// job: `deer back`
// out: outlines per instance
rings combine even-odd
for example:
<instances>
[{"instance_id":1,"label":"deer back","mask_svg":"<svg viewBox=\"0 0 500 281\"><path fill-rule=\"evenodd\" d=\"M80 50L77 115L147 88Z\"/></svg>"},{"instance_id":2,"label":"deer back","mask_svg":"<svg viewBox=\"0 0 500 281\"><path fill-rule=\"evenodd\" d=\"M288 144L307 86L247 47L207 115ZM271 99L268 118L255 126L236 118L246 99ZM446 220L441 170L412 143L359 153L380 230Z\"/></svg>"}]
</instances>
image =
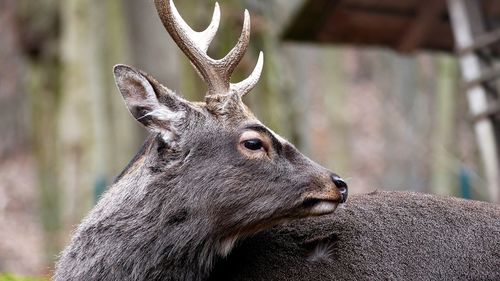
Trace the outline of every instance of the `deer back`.
<instances>
[{"instance_id":1,"label":"deer back","mask_svg":"<svg viewBox=\"0 0 500 281\"><path fill-rule=\"evenodd\" d=\"M331 215L297 221L285 226L280 226L242 241L227 259L216 265L211 280L285 280L289 281L300 280L500 280L500 206L489 203L414 193L392 192L376 192L369 194L352 196L348 203Z\"/></svg>"}]
</instances>

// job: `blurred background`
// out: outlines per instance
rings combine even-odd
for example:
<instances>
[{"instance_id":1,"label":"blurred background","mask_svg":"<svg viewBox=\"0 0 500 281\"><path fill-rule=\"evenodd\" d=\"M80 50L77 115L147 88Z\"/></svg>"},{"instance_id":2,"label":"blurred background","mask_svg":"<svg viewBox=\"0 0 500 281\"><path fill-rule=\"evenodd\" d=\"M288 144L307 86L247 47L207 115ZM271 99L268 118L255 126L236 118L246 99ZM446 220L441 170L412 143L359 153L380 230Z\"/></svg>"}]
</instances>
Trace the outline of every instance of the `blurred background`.
<instances>
[{"instance_id":1,"label":"blurred background","mask_svg":"<svg viewBox=\"0 0 500 281\"><path fill-rule=\"evenodd\" d=\"M495 176L498 177L496 87L499 36L491 38L481 48L484 52L468 49L466 45L484 43L479 35L496 30L500 17L500 1L471 1L479 8L476 14L452 17L448 12L451 6L471 2L470 0L219 0L223 14L219 31L209 51L212 57L221 58L234 46L241 31L243 12L246 7L252 15L252 44L232 80L242 80L253 70L259 50L263 50L266 58L262 80L245 102L265 124L294 143L305 154L345 178L354 194L375 190L409 190L497 202ZM147 133L129 115L114 84L112 66L118 63L129 64L150 73L169 88L175 90L191 101L202 101L206 89L191 65L166 33L157 15L152 0L0 0L0 271L19 275L49 276L58 254L72 231L96 200L136 153ZM176 0L177 9L195 30L202 30L209 23L215 0ZM480 67L488 66L495 71L487 81L470 78L462 82L460 65L465 66L474 58ZM486 112L469 111L469 104L480 94L471 94L471 91L486 93ZM462 31L481 42L456 41ZM493 136L477 125L493 128Z\"/></svg>"}]
</instances>

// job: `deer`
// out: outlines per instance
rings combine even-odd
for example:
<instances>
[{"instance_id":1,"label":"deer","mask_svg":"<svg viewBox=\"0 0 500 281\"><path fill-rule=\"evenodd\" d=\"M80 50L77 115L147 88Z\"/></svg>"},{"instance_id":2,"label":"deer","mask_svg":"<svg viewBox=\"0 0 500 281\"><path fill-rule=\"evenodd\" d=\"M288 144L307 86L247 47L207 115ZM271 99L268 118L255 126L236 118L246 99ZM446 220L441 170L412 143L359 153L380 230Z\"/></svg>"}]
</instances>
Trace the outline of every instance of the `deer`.
<instances>
[{"instance_id":1,"label":"deer","mask_svg":"<svg viewBox=\"0 0 500 281\"><path fill-rule=\"evenodd\" d=\"M136 155L77 228L69 244L63 251L56 266L53 280L206 280L218 259L228 255L238 240L279 224L299 218L333 213L337 206L347 200L348 186L341 177L304 156L290 143L262 124L242 101L243 97L253 89L260 77L263 67L263 53L260 52L256 66L248 78L238 83L230 83L230 77L246 52L250 37L250 17L248 11L244 12L243 30L234 48L223 59L215 60L207 55L207 50L218 28L221 8L216 4L211 22L205 31L194 32L181 17L172 0L155 0L155 5L166 30L188 58L207 85L207 91L204 102L190 102L168 89L147 73L124 65L114 66L115 81L128 109L133 117L150 131L150 135Z\"/></svg>"},{"instance_id":2,"label":"deer","mask_svg":"<svg viewBox=\"0 0 500 281\"><path fill-rule=\"evenodd\" d=\"M246 51L250 37L250 17L248 11L244 12L243 30L235 47L223 59L215 60L207 55L207 50L219 27L220 9L217 2L208 28L201 32L193 31L181 17L172 0L154 0L162 24L208 86L204 102L190 102L161 84L149 74L125 65L117 65L114 69L116 84L132 116L149 130L150 134L139 151L77 228L56 265L54 280L355 280L500 280L500 206L489 203L408 192L378 192L348 196L348 185L341 177L311 160L300 152L290 143L259 121L241 99L256 86L262 72L264 60L261 51L254 69L247 79L235 84L230 82L230 77Z\"/></svg>"}]
</instances>

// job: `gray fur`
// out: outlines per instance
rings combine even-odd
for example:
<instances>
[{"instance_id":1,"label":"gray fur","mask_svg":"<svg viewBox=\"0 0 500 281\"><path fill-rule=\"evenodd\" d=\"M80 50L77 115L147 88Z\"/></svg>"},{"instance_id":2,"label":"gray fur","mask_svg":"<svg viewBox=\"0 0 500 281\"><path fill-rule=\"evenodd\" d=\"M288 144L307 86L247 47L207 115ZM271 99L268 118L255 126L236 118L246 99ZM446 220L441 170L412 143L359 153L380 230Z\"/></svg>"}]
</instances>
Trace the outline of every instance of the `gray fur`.
<instances>
[{"instance_id":1,"label":"gray fur","mask_svg":"<svg viewBox=\"0 0 500 281\"><path fill-rule=\"evenodd\" d=\"M54 280L196 280L423 280L500 280L500 212L498 205L408 193L377 193L354 198L349 205L330 216L305 219L260 233L281 223L310 216L331 213L339 203L345 201L346 185L339 177L305 157L290 144L264 127L240 100L256 84L262 68L261 58L256 69L239 94L217 91L231 86L211 87L204 103L192 103L183 99L143 72L121 65L115 67L115 80L131 114L152 133L136 156L79 226L56 266ZM175 40L192 60L196 55L173 28L168 3L157 0L156 4L163 22ZM268 146L257 150L243 147L241 140L246 135L261 136ZM207 82L225 70L217 68L212 72L202 71L200 61L194 63ZM247 237L244 241L232 253L235 243ZM235 62L240 59L246 47L242 46Z\"/></svg>"},{"instance_id":2,"label":"gray fur","mask_svg":"<svg viewBox=\"0 0 500 281\"><path fill-rule=\"evenodd\" d=\"M335 194L336 202L340 202L340 194L333 182L331 172L308 159L287 142L282 140L269 150L269 158L249 158L238 150L239 138L243 131L256 126L265 129L243 104L239 95L210 97L205 104L188 102L159 84L155 79L140 71L124 66L116 66L115 73L117 84L132 115L152 132L139 153L99 201L97 205L78 227L70 243L63 252L56 268L54 280L206 280L215 262L230 252L234 242L243 237L251 235L285 221L309 215L311 204L304 204L304 196L310 193Z\"/></svg>"},{"instance_id":3,"label":"gray fur","mask_svg":"<svg viewBox=\"0 0 500 281\"><path fill-rule=\"evenodd\" d=\"M348 203L331 215L297 221L287 226L280 226L256 235L241 242L227 259L217 264L210 280L272 281L319 280L500 280L500 206L488 203L414 193L392 192L376 192L371 194L352 196ZM322 249L318 254L318 246Z\"/></svg>"},{"instance_id":4,"label":"gray fur","mask_svg":"<svg viewBox=\"0 0 500 281\"><path fill-rule=\"evenodd\" d=\"M332 215L295 221L300 218L316 215L312 210L324 210L342 201L340 189L334 184L339 178L300 153L289 143L265 128L252 114L237 95L209 96L204 103L192 103L181 98L145 73L126 66L116 66L115 73L117 84L132 115L152 132L140 151L79 226L56 266L55 280L356 280L500 280L500 208L492 204L411 193L377 193L355 197ZM248 131L264 135L271 141L264 157L255 157L241 149L240 138ZM272 227L293 220L289 226Z\"/></svg>"}]
</instances>

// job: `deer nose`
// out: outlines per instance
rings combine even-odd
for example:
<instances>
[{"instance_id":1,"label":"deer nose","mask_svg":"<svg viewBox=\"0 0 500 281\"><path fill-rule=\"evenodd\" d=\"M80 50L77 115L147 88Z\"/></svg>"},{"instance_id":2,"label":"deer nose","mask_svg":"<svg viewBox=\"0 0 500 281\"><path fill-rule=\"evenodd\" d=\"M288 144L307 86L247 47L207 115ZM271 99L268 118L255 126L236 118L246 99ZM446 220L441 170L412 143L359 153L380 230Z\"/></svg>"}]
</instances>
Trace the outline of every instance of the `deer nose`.
<instances>
[{"instance_id":1,"label":"deer nose","mask_svg":"<svg viewBox=\"0 0 500 281\"><path fill-rule=\"evenodd\" d=\"M341 203L342 203L346 202L348 195L348 186L346 182L341 178L337 175L332 175L331 178L333 182L339 191L341 195Z\"/></svg>"}]
</instances>

